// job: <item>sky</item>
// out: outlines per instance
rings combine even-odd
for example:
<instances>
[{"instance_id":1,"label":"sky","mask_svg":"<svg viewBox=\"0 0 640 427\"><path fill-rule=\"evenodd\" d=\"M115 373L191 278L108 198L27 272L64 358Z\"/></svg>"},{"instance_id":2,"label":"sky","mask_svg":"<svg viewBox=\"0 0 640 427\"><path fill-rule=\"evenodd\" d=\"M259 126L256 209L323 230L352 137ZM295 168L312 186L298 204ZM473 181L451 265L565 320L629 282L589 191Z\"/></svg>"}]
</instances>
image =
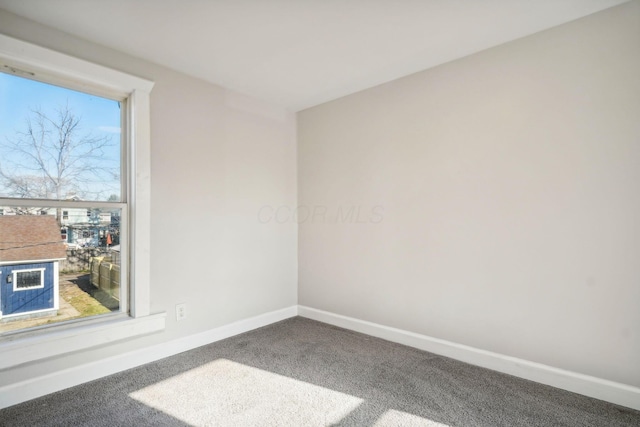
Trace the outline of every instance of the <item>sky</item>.
<instances>
[{"instance_id":1,"label":"sky","mask_svg":"<svg viewBox=\"0 0 640 427\"><path fill-rule=\"evenodd\" d=\"M120 165L120 109L118 101L108 99L0 72L0 164L5 168L10 167L11 155L3 146L8 140L16 138L18 132L25 130L25 120L34 108L39 108L47 115L55 116L56 107L68 105L75 115L80 116L80 135L91 134L97 137L109 137L113 145L104 153L103 163L115 166ZM108 193L105 198L114 193L119 195L119 185L117 181L112 181L104 184L104 191ZM0 194L5 192L0 188Z\"/></svg>"}]
</instances>

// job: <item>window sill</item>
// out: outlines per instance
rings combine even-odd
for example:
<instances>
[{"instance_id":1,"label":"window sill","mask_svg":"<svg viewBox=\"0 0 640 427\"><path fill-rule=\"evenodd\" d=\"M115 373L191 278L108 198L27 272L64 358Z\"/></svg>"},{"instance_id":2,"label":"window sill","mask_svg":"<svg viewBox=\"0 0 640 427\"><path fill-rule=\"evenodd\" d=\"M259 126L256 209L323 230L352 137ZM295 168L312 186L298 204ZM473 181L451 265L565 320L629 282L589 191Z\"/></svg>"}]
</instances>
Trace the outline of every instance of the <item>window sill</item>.
<instances>
[{"instance_id":1,"label":"window sill","mask_svg":"<svg viewBox=\"0 0 640 427\"><path fill-rule=\"evenodd\" d=\"M0 370L8 369L27 363L119 341L161 331L165 328L166 313L164 312L137 318L121 316L107 320L88 324L82 323L55 330L49 330L45 333L13 336L0 343Z\"/></svg>"}]
</instances>

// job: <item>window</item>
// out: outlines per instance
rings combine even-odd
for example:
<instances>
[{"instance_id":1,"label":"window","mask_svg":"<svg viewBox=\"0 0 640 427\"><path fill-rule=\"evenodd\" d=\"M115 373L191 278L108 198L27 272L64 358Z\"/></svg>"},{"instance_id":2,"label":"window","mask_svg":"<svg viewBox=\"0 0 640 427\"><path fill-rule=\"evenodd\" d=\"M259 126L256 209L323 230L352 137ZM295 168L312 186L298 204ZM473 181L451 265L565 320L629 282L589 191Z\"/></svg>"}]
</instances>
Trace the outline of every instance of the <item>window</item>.
<instances>
[{"instance_id":1,"label":"window","mask_svg":"<svg viewBox=\"0 0 640 427\"><path fill-rule=\"evenodd\" d=\"M127 210L129 185L123 172L127 159L125 155L127 142L120 130L126 126L127 99L117 94L109 98L54 85L24 77L25 72L12 69L0 73L0 86L4 89L0 101L0 109L5 112L0 123L0 149L2 153L0 168L0 196L15 215L0 218L0 262L9 267L13 265L44 264L45 268L14 273L14 291L47 287L47 293L41 292L32 296L38 303L25 303L23 295L0 290L0 316L7 319L0 324L0 333L77 319L128 311L128 280L122 280L126 269L121 268L121 245L108 245L98 237L101 231L112 229L119 234L127 222L112 223L111 219L122 217ZM68 228L67 242L62 242L58 235L64 223ZM74 310L57 310L56 301L63 302ZM72 258L66 254L68 246L76 250ZM41 315L42 310L49 310L46 316ZM126 234L121 244L128 243ZM55 269L59 277L52 277Z\"/></svg>"},{"instance_id":2,"label":"window","mask_svg":"<svg viewBox=\"0 0 640 427\"><path fill-rule=\"evenodd\" d=\"M8 164L2 147L4 185L0 187L0 205L4 211L2 218L37 219L41 228L52 231L31 233L32 241L23 243L17 256L30 255L20 260L8 260L1 255L6 252L0 246L0 268L7 270L16 261L24 262L23 268L36 269L25 264L35 260L42 269L40 280L46 281L50 270L58 278L60 260L67 254L51 253L52 258L42 258L41 248L60 247L60 237L64 236L68 247L84 245L99 248L104 244L99 237L108 231L112 241L118 241L120 250L109 269L116 270L118 308L103 316L94 316L82 321L64 322L13 332L0 333L0 370L20 364L163 329L166 313L150 314L149 229L150 200L149 175L149 96L153 83L133 76L5 36L0 34L0 70L3 78L65 92L70 99L53 112L54 122L62 132L74 123L65 107L77 108L76 95L99 103L110 102L119 110L119 124L85 123L88 137L99 137L111 131L118 143L110 146L105 139L97 142L94 151L78 149L73 153L85 172L98 165L91 178L77 179L79 175L63 177L61 185L67 185L65 189L35 173L27 174L26 159L16 150L12 151L12 161ZM37 136L38 127L49 119L48 106L41 105L42 111L35 110L22 136ZM0 245L14 245L0 233ZM36 277L26 275L22 284L34 283ZM39 159L46 167L51 157ZM15 120L6 120L3 113L3 123L16 124ZM12 186L7 184L7 178L14 178ZM36 292L26 286L22 292ZM58 345L60 338L65 340L65 346ZM90 219L86 214L90 211L96 212ZM79 236L80 242L73 242L74 236ZM3 99L7 93L3 85ZM31 215L35 211L45 215ZM26 240L30 233L22 233ZM36 260L31 252L38 252ZM0 277L8 273L2 270Z\"/></svg>"},{"instance_id":3,"label":"window","mask_svg":"<svg viewBox=\"0 0 640 427\"><path fill-rule=\"evenodd\" d=\"M44 269L34 269L30 270L14 270L13 273L14 290L20 290L40 288L44 288Z\"/></svg>"}]
</instances>

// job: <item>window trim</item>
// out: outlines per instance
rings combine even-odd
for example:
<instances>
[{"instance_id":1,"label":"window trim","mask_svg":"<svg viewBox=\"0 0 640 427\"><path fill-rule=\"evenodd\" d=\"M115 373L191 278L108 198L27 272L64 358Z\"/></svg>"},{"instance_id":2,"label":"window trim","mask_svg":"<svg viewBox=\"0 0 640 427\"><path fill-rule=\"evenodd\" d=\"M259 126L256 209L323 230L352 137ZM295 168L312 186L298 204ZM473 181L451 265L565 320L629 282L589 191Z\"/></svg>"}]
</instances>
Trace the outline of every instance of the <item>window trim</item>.
<instances>
[{"instance_id":1,"label":"window trim","mask_svg":"<svg viewBox=\"0 0 640 427\"><path fill-rule=\"evenodd\" d=\"M15 269L11 271L12 275L13 287L13 291L16 292L26 291L36 289L44 289L44 276L45 268L30 268L28 269ZM21 273L33 272L34 271L40 271L40 285L36 286L22 287L23 288L17 286L18 280L18 274Z\"/></svg>"},{"instance_id":2,"label":"window trim","mask_svg":"<svg viewBox=\"0 0 640 427\"><path fill-rule=\"evenodd\" d=\"M129 261L120 267L127 270L125 274L129 282L129 300L128 313L89 320L56 324L42 329L26 330L0 337L0 352L6 355L0 364L0 370L32 361L67 353L164 329L166 313L151 315L150 284L150 95L154 83L148 80L0 34L0 66L12 69L16 75L26 72L30 78L110 98L121 97L128 105L123 133L127 138L126 150L127 166L122 170L128 185L128 209L123 209L129 241L129 247L122 247L122 259ZM61 335L78 338L70 340L69 345L56 344L55 337ZM56 205L51 201L43 201L48 205ZM34 352L34 344L39 350Z\"/></svg>"}]
</instances>

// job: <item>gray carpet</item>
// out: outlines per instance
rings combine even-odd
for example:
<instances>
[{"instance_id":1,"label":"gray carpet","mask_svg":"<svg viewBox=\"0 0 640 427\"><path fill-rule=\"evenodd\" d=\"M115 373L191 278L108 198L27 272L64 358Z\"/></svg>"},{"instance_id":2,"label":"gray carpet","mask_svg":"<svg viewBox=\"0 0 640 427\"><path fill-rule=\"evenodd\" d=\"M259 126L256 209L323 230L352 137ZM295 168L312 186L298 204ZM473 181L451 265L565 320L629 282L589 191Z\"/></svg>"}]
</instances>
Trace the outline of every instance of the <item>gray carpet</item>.
<instances>
[{"instance_id":1,"label":"gray carpet","mask_svg":"<svg viewBox=\"0 0 640 427\"><path fill-rule=\"evenodd\" d=\"M433 427L490 426L640 426L640 412L469 365L450 359L303 318L297 317L143 366L5 409L0 411L0 425L5 426L429 426Z\"/></svg>"}]
</instances>

